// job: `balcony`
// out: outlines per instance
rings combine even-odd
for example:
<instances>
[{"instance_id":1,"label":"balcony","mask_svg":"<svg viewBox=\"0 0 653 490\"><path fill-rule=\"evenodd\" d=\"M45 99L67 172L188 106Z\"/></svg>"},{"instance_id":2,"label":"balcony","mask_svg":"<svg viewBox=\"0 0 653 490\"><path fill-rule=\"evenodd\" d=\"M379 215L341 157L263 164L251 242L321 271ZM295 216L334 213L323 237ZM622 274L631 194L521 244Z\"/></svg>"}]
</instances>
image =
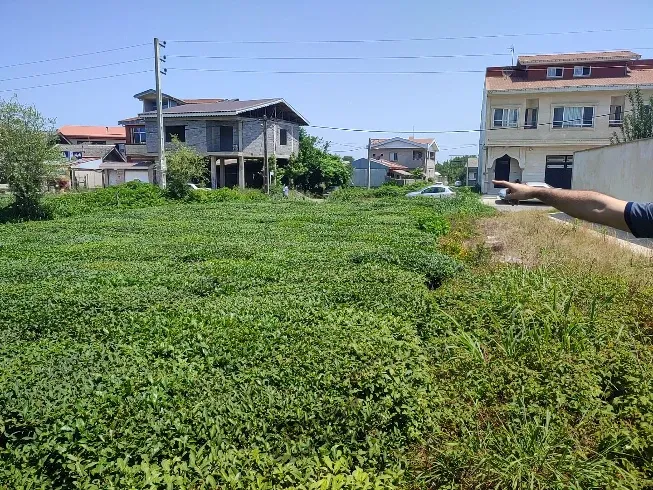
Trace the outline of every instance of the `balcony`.
<instances>
[{"instance_id":1,"label":"balcony","mask_svg":"<svg viewBox=\"0 0 653 490\"><path fill-rule=\"evenodd\" d=\"M216 143L209 144L207 148L207 152L212 153L239 153L239 147L238 143L234 142L233 143L229 142L220 142L220 144L214 144Z\"/></svg>"}]
</instances>

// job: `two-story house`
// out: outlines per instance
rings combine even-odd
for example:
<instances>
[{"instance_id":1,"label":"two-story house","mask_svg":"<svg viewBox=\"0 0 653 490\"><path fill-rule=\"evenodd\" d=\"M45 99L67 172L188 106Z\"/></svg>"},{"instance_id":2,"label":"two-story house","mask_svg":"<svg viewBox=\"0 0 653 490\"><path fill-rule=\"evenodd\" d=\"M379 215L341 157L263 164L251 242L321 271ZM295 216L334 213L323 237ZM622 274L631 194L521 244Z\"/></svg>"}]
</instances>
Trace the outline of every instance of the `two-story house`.
<instances>
[{"instance_id":1,"label":"two-story house","mask_svg":"<svg viewBox=\"0 0 653 490\"><path fill-rule=\"evenodd\" d=\"M647 99L653 91L653 60L642 60L640 55L630 51L601 52L519 56L516 66L487 68L486 72L480 131L479 182L484 193L498 193L491 180L544 181L555 187L571 188L574 152L610 144L610 138L615 131L619 133L624 114L629 110L627 93L639 85Z\"/></svg>"},{"instance_id":2,"label":"two-story house","mask_svg":"<svg viewBox=\"0 0 653 490\"><path fill-rule=\"evenodd\" d=\"M212 188L235 185L245 187L246 182L250 184L262 181L262 167L266 148L268 158L275 157L281 165L299 151L299 127L308 125L308 121L282 98L250 100L226 99L179 99L165 94L163 98L163 115L166 149L170 149L174 137L190 146L209 159ZM136 117L119 121L127 130L126 154L129 161L155 161L158 157L158 133L155 92L150 90L135 95L143 104L143 112ZM264 143L264 127L267 131L267 149Z\"/></svg>"},{"instance_id":3,"label":"two-story house","mask_svg":"<svg viewBox=\"0 0 653 490\"><path fill-rule=\"evenodd\" d=\"M371 139L368 149L368 159L384 160L402 165L410 170L421 169L425 179L435 179L438 146L435 140L430 138L426 139L421 139L412 137L406 138L397 137L389 139Z\"/></svg>"}]
</instances>

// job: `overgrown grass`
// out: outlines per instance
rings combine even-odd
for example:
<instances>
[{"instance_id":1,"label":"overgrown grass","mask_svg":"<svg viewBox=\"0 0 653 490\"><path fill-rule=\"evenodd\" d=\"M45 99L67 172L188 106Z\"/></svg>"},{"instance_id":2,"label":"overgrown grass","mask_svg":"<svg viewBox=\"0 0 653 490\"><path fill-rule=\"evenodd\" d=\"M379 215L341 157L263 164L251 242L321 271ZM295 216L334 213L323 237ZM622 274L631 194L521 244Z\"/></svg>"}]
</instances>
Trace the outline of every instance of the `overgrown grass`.
<instances>
[{"instance_id":1,"label":"overgrown grass","mask_svg":"<svg viewBox=\"0 0 653 490\"><path fill-rule=\"evenodd\" d=\"M470 195L444 200L392 198L329 199L325 202L274 200L239 193L221 202L181 204L91 214L44 222L0 226L0 461L0 487L177 488L647 488L653 480L653 291L634 271L589 266L571 256L548 262L525 262L526 266L488 262L489 249L474 239L478 218L493 214ZM502 226L501 218L489 218L497 234Z\"/></svg>"}]
</instances>

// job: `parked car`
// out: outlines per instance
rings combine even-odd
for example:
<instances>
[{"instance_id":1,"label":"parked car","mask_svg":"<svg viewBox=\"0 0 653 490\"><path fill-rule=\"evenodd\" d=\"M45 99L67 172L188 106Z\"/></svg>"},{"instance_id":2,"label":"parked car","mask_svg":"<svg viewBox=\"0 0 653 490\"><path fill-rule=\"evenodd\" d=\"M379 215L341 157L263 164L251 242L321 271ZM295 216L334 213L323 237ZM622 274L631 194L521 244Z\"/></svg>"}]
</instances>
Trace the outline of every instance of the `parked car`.
<instances>
[{"instance_id":1,"label":"parked car","mask_svg":"<svg viewBox=\"0 0 653 490\"><path fill-rule=\"evenodd\" d=\"M417 196L438 198L449 197L454 197L455 193L448 186L440 185L433 185L420 190L408 193L405 197L417 197Z\"/></svg>"},{"instance_id":2,"label":"parked car","mask_svg":"<svg viewBox=\"0 0 653 490\"><path fill-rule=\"evenodd\" d=\"M456 181L455 181L454 185L455 187L459 187L462 186L462 182L458 180Z\"/></svg>"},{"instance_id":3,"label":"parked car","mask_svg":"<svg viewBox=\"0 0 653 490\"><path fill-rule=\"evenodd\" d=\"M200 187L193 183L188 183L187 185L193 190L211 190L210 188L202 187Z\"/></svg>"},{"instance_id":4,"label":"parked car","mask_svg":"<svg viewBox=\"0 0 653 490\"><path fill-rule=\"evenodd\" d=\"M533 187L551 188L553 187L544 182L525 182L524 185L532 186ZM499 190L499 198L504 201L508 202L512 201L507 193L507 189L504 188ZM542 202L537 199L531 199L527 201L534 202Z\"/></svg>"}]
</instances>

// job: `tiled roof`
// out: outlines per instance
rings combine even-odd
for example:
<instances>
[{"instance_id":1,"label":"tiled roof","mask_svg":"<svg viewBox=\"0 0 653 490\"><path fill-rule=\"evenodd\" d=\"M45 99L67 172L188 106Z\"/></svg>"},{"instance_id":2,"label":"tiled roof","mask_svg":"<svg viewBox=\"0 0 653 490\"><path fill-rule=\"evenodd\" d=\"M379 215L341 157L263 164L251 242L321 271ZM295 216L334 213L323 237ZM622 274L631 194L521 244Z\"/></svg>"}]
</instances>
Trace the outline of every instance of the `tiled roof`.
<instances>
[{"instance_id":1,"label":"tiled roof","mask_svg":"<svg viewBox=\"0 0 653 490\"><path fill-rule=\"evenodd\" d=\"M406 138L399 138L421 144L428 145L435 143L435 139L431 138L416 138L412 137ZM374 146L378 145L396 138L387 138L383 139L371 139L371 145Z\"/></svg>"},{"instance_id":2,"label":"tiled roof","mask_svg":"<svg viewBox=\"0 0 653 490\"><path fill-rule=\"evenodd\" d=\"M371 160L376 162L382 165L387 167L391 170L406 170L409 168L395 162L393 162L385 160L376 159L372 158Z\"/></svg>"},{"instance_id":3,"label":"tiled roof","mask_svg":"<svg viewBox=\"0 0 653 490\"><path fill-rule=\"evenodd\" d=\"M653 65L643 66L633 66L627 76L619 77L597 78L553 79L530 81L526 80L514 70L510 76L503 75L499 72L488 73L485 78L486 88L489 92L496 91L509 91L513 90L534 91L544 91L552 89L558 89L578 87L584 87L590 89L594 87L618 86L653 85Z\"/></svg>"},{"instance_id":4,"label":"tiled roof","mask_svg":"<svg viewBox=\"0 0 653 490\"><path fill-rule=\"evenodd\" d=\"M66 125L68 126L63 126L57 131L65 137L90 138L98 138L125 139L126 135L125 128L120 126L78 126Z\"/></svg>"},{"instance_id":5,"label":"tiled roof","mask_svg":"<svg viewBox=\"0 0 653 490\"><path fill-rule=\"evenodd\" d=\"M620 61L638 60L642 56L629 50L619 50L617 51L587 52L569 53L554 54L534 55L523 55L518 57L518 64L523 65L536 65L563 64L589 62Z\"/></svg>"}]
</instances>

